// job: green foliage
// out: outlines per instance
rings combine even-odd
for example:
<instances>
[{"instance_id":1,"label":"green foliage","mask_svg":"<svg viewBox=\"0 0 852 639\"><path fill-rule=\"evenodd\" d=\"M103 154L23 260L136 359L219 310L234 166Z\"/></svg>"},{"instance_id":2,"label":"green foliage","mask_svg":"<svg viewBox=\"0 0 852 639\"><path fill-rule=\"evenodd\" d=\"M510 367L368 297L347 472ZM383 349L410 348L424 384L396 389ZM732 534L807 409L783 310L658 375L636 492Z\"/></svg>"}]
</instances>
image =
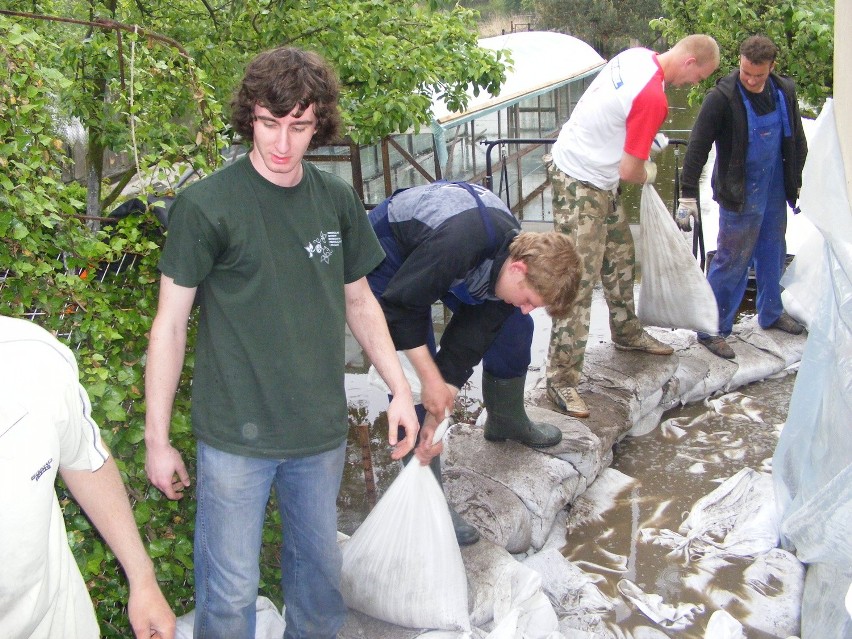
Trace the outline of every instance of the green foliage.
<instances>
[{"instance_id":1,"label":"green foliage","mask_svg":"<svg viewBox=\"0 0 852 639\"><path fill-rule=\"evenodd\" d=\"M590 44L605 58L610 58L621 50L637 43L650 48L657 39L657 33L649 27L650 20L661 15L660 0L528 0L534 7L539 28L558 31L572 35Z\"/></svg>"},{"instance_id":2,"label":"green foliage","mask_svg":"<svg viewBox=\"0 0 852 639\"><path fill-rule=\"evenodd\" d=\"M85 208L85 191L78 185L61 182L62 144L56 129L57 96L70 87L67 79L43 63L42 51L49 46L38 34L0 16L0 37L4 64L0 65L0 204L0 306L5 314L30 317L67 340L77 358L82 382L90 394L94 415L127 483L139 527L156 564L162 587L179 614L192 605L191 557L194 501L170 502L149 486L144 471L144 448L140 445L144 431L143 368L148 332L156 308L158 247L162 236L155 219L148 215L125 220L95 233L80 220ZM59 492L67 520L69 540L96 605L104 637L129 637L126 612L127 585L113 557L74 502ZM188 398L184 392L177 398L173 441L192 458L193 444L187 422Z\"/></svg>"},{"instance_id":3,"label":"green foliage","mask_svg":"<svg viewBox=\"0 0 852 639\"><path fill-rule=\"evenodd\" d=\"M496 93L504 77L501 54L477 49L474 13L454 6L439 14L422 10L414 0L367 0L294 3L247 0L209 4L138 0L69 2L65 0L8 0L3 9L46 13L98 24L82 24L0 16L0 303L5 314L32 318L70 343L78 360L81 380L91 396L93 412L126 482L140 532L155 563L162 590L179 615L193 607L192 545L195 504L192 486L181 501L171 502L148 484L144 469L144 417L143 376L148 334L156 309L159 276L156 265L163 236L154 217L147 213L113 223L91 217L110 205L130 175L116 185L106 183L99 173L85 185L63 182L61 170L67 158L62 128L76 116L87 130L90 153L123 152L132 158L142 195L174 190L179 174L189 167L205 173L216 167L227 129L220 114L247 60L260 50L279 44L299 45L324 53L336 66L342 79L344 118L354 139L364 142L427 123L431 92L441 94L454 109L465 106L467 85ZM127 637L127 585L114 557L60 486L69 539L94 601L104 637ZM195 445L189 422L189 382L193 361L190 348L183 382L175 401L171 440L184 456L191 476L195 476ZM262 592L278 601L278 511L270 504L261 565ZM194 321L188 339L194 341ZM113 191L102 197L103 186Z\"/></svg>"},{"instance_id":4,"label":"green foliage","mask_svg":"<svg viewBox=\"0 0 852 639\"><path fill-rule=\"evenodd\" d=\"M720 46L721 56L720 73L726 73L739 65L739 46L746 37L756 34L763 34L770 38L780 49L776 63L778 72L791 77L796 81L798 97L816 112L833 92L833 61L834 3L830 0L683 0L661 0L666 17L653 21L653 26L662 30L667 39L673 42L690 33L705 33L715 37ZM694 90L693 95L703 94L707 86Z\"/></svg>"}]
</instances>

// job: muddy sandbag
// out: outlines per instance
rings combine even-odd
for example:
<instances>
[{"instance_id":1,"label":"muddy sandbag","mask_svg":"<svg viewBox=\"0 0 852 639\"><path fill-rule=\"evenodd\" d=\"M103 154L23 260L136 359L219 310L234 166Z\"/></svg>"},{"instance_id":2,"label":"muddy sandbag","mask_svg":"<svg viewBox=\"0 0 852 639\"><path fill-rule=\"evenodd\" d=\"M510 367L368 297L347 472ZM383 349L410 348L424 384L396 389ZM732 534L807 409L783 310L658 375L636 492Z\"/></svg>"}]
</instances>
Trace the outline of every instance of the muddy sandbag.
<instances>
[{"instance_id":1,"label":"muddy sandbag","mask_svg":"<svg viewBox=\"0 0 852 639\"><path fill-rule=\"evenodd\" d=\"M695 346L689 348L689 356L704 362L707 367L707 373L694 385L692 389L683 393L680 400L685 404L701 401L727 386L738 370L738 366L736 362L718 357L696 342Z\"/></svg>"},{"instance_id":2,"label":"muddy sandbag","mask_svg":"<svg viewBox=\"0 0 852 639\"><path fill-rule=\"evenodd\" d=\"M743 468L713 491L696 502L687 517L678 529L686 538L686 551L688 555L696 553L705 556L714 554L740 556L753 556L777 547L779 536L779 523L771 475L748 468Z\"/></svg>"},{"instance_id":3,"label":"muddy sandbag","mask_svg":"<svg viewBox=\"0 0 852 639\"><path fill-rule=\"evenodd\" d=\"M406 465L368 516L342 548L343 557L341 591L347 606L384 621L404 627L470 631L470 625L467 608L467 578L445 498L431 470L414 459Z\"/></svg>"},{"instance_id":4,"label":"muddy sandbag","mask_svg":"<svg viewBox=\"0 0 852 639\"><path fill-rule=\"evenodd\" d=\"M725 392L731 391L756 381L764 380L781 371L786 367L784 359L756 347L736 337L727 341L735 352L737 368L734 374L724 387Z\"/></svg>"},{"instance_id":5,"label":"muddy sandbag","mask_svg":"<svg viewBox=\"0 0 852 639\"><path fill-rule=\"evenodd\" d=\"M718 334L718 308L714 294L699 266L684 235L678 228L667 208L651 184L645 184L642 189L640 208L640 232L637 249L641 272L641 281L636 310L638 317L643 324L664 327L689 329L710 334Z\"/></svg>"},{"instance_id":6,"label":"muddy sandbag","mask_svg":"<svg viewBox=\"0 0 852 639\"><path fill-rule=\"evenodd\" d=\"M682 555L688 560L704 557L720 556L745 557L758 555L776 547L779 539L779 514L776 506L771 475L748 468L744 468L707 495L696 501L687 517L676 532L664 529L644 528L640 530L640 540L672 549L670 555Z\"/></svg>"},{"instance_id":7,"label":"muddy sandbag","mask_svg":"<svg viewBox=\"0 0 852 639\"><path fill-rule=\"evenodd\" d=\"M584 369L585 383L595 391L607 394L617 390L616 397L627 391L630 427L635 425L658 406L663 395L663 386L672 377L678 366L677 356L649 358L641 353L619 351L611 344L599 344L586 349Z\"/></svg>"},{"instance_id":8,"label":"muddy sandbag","mask_svg":"<svg viewBox=\"0 0 852 639\"><path fill-rule=\"evenodd\" d=\"M754 317L737 325L737 336L742 340L759 349L767 352L784 361L786 367L799 363L803 354L805 345L807 341L807 333L796 335L788 334L776 329L762 329Z\"/></svg>"},{"instance_id":9,"label":"muddy sandbag","mask_svg":"<svg viewBox=\"0 0 852 639\"><path fill-rule=\"evenodd\" d=\"M693 625L696 615L701 615L704 611L704 604L680 603L673 605L665 602L661 596L655 593L646 593L635 583L627 579L622 579L617 584L617 588L622 597L634 607L655 623L668 630L680 631Z\"/></svg>"},{"instance_id":10,"label":"muddy sandbag","mask_svg":"<svg viewBox=\"0 0 852 639\"><path fill-rule=\"evenodd\" d=\"M456 510L467 522L476 527L483 537L513 553L524 553L531 547L531 515L516 494L498 482L466 468L456 467L444 467L442 476L445 495L450 503L456 504Z\"/></svg>"},{"instance_id":11,"label":"muddy sandbag","mask_svg":"<svg viewBox=\"0 0 852 639\"><path fill-rule=\"evenodd\" d=\"M679 365L670 381L664 389L664 393L660 404L670 409L679 404L684 405L705 396L707 386L705 382L709 377L710 365L707 359L697 356L698 349L706 350L703 346L696 344L683 351L678 351ZM665 392L675 383L671 393ZM696 396L692 393L698 389Z\"/></svg>"},{"instance_id":12,"label":"muddy sandbag","mask_svg":"<svg viewBox=\"0 0 852 639\"><path fill-rule=\"evenodd\" d=\"M566 558L556 549L548 549L526 559L522 564L540 574L543 590L550 600L560 619L571 616L576 627L580 627L594 625L595 621L612 612L615 607L615 602L604 594L594 583L601 578L586 573Z\"/></svg>"},{"instance_id":13,"label":"muddy sandbag","mask_svg":"<svg viewBox=\"0 0 852 639\"><path fill-rule=\"evenodd\" d=\"M256 602L256 620L255 639L281 639L285 629L285 622L282 614L271 600L263 596L258 596ZM195 609L177 619L175 639L193 639L194 633L194 627Z\"/></svg>"},{"instance_id":14,"label":"muddy sandbag","mask_svg":"<svg viewBox=\"0 0 852 639\"><path fill-rule=\"evenodd\" d=\"M583 494L578 497L573 503L567 518L566 527L569 535L574 531L590 523L599 523L603 521L603 514L615 507L617 498L637 484L635 479L613 468L606 468L601 473Z\"/></svg>"},{"instance_id":15,"label":"muddy sandbag","mask_svg":"<svg viewBox=\"0 0 852 639\"><path fill-rule=\"evenodd\" d=\"M444 454L447 466L466 468L496 481L515 493L530 513L532 548L539 549L544 544L558 512L575 498L581 485L585 489L585 480L570 463L513 441L496 444L485 440L481 429L468 424L458 424L449 431L447 449Z\"/></svg>"},{"instance_id":16,"label":"muddy sandbag","mask_svg":"<svg viewBox=\"0 0 852 639\"><path fill-rule=\"evenodd\" d=\"M559 443L546 449L548 453L570 463L586 480L586 486L609 464L608 454L611 450L611 444L607 445L582 421L554 411L532 406L526 406L527 415L532 421L547 423L558 427L562 433L562 438Z\"/></svg>"},{"instance_id":17,"label":"muddy sandbag","mask_svg":"<svg viewBox=\"0 0 852 639\"><path fill-rule=\"evenodd\" d=\"M736 618L748 631L749 637L754 630L760 632L761 636L788 637L799 634L805 575L805 567L793 554L778 548L774 548L753 558L723 557L707 557L689 565L692 571L683 573L684 586L693 591L704 593L710 606L735 612ZM818 637L827 636L819 633L810 636ZM737 579L732 582L731 575L737 575Z\"/></svg>"},{"instance_id":18,"label":"muddy sandbag","mask_svg":"<svg viewBox=\"0 0 852 639\"><path fill-rule=\"evenodd\" d=\"M485 540L481 540L476 544L464 548L464 559L470 582L471 606L471 624L477 627L486 627L492 620L494 628L488 636L494 639L521 639L525 637L547 637L558 628L558 621L552 606L542 590L540 575L519 562L503 549ZM505 622L500 632L492 633L501 623Z\"/></svg>"}]
</instances>

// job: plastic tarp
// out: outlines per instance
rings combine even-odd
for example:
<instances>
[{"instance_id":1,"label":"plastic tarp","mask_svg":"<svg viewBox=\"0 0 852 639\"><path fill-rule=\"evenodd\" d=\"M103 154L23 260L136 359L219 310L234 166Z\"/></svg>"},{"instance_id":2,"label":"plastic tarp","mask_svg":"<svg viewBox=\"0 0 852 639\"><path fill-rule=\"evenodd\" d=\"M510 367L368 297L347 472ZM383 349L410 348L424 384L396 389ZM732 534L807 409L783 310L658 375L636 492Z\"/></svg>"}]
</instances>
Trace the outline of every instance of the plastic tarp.
<instances>
[{"instance_id":1,"label":"plastic tarp","mask_svg":"<svg viewBox=\"0 0 852 639\"><path fill-rule=\"evenodd\" d=\"M781 518L781 543L808 566L802 609L802 639L852 637L852 622L843 602L852 579L852 459L849 416L852 412L852 211L847 195L844 167L831 101L827 101L816 123L804 174L800 202L803 214L812 221L824 238L824 268L819 273L821 281L810 283L810 290L821 290L819 305L810 322L809 333L791 400L788 417L773 458L773 474Z\"/></svg>"},{"instance_id":2,"label":"plastic tarp","mask_svg":"<svg viewBox=\"0 0 852 639\"><path fill-rule=\"evenodd\" d=\"M497 51L506 50L513 61L507 71L507 77L498 95L493 96L482 90L476 96L470 89L468 106L464 112L450 112L445 103L437 97L433 102L432 109L433 120L439 127L456 126L474 117L506 107L522 99L526 99L554 89L596 71L605 65L606 61L588 44L572 36L553 32L538 32L532 31L512 33L480 39L478 43L481 48Z\"/></svg>"},{"instance_id":3,"label":"plastic tarp","mask_svg":"<svg viewBox=\"0 0 852 639\"><path fill-rule=\"evenodd\" d=\"M446 131L470 121L509 107L523 100L535 98L567 84L598 72L607 62L590 45L572 36L553 32L518 32L480 39L478 43L481 48L493 50L506 50L512 61L506 72L506 79L497 95L491 95L485 90L476 95L468 88L468 105L464 112L451 112L444 101L436 96L432 104L432 131L440 165L445 166L447 159L447 148Z\"/></svg>"}]
</instances>

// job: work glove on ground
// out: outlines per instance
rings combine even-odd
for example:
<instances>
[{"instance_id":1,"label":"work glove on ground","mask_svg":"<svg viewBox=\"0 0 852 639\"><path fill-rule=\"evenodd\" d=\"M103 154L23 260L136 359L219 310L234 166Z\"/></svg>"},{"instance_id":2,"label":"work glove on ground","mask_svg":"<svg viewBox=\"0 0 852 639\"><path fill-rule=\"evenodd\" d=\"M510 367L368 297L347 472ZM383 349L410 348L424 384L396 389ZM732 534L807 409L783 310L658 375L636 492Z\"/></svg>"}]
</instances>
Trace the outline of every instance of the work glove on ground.
<instances>
[{"instance_id":1,"label":"work glove on ground","mask_svg":"<svg viewBox=\"0 0 852 639\"><path fill-rule=\"evenodd\" d=\"M692 220L694 219L697 224L699 210L696 198L681 198L679 202L679 206L676 212L675 220L679 228L683 231L687 232L692 230Z\"/></svg>"},{"instance_id":2,"label":"work glove on ground","mask_svg":"<svg viewBox=\"0 0 852 639\"><path fill-rule=\"evenodd\" d=\"M656 163L650 160L646 160L644 163L644 167L646 174L644 182L646 184L653 184L656 178L657 172L657 167Z\"/></svg>"}]
</instances>

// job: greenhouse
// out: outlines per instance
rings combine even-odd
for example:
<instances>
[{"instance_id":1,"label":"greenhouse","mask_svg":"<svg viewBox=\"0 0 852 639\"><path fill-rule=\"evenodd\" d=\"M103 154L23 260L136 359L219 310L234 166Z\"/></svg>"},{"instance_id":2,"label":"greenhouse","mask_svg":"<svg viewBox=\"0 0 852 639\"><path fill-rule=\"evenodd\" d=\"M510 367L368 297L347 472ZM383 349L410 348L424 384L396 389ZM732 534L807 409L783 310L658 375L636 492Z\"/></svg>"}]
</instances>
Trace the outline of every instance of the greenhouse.
<instances>
[{"instance_id":1,"label":"greenhouse","mask_svg":"<svg viewBox=\"0 0 852 639\"><path fill-rule=\"evenodd\" d=\"M471 95L467 111L451 113L442 101L434 100L432 131L410 132L391 136L374 145L326 148L309 159L353 182L369 209L395 190L439 179L464 180L487 184L507 201L520 218L541 219L546 176L541 159L548 147L540 142L498 144L499 140L544 140L554 138L590 82L606 61L583 41L565 34L529 31L506 34L479 40L482 47L496 50L507 49L513 64L507 71L507 79L499 95Z\"/></svg>"}]
</instances>

